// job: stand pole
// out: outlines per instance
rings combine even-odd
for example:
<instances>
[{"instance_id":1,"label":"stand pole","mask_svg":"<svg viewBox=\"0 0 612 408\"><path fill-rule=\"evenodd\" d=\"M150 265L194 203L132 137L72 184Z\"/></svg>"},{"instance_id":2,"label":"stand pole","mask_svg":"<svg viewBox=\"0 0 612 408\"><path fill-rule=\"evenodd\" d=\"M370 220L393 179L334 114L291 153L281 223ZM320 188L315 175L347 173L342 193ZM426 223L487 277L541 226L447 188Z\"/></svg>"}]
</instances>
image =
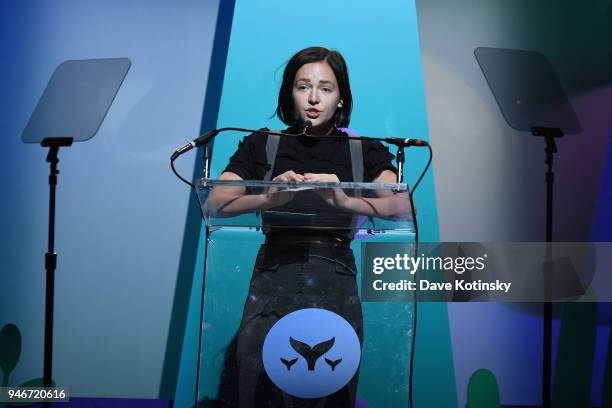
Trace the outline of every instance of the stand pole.
<instances>
[{"instance_id":1,"label":"stand pole","mask_svg":"<svg viewBox=\"0 0 612 408\"><path fill-rule=\"evenodd\" d=\"M41 142L41 146L50 148L46 160L50 165L50 172L48 181L50 194L49 199L48 249L45 255L46 285L45 304L45 329L44 350L43 387L52 387L52 362L53 340L54 300L54 289L55 271L57 263L57 255L54 250L55 240L55 224L56 190L59 171L56 167L59 161L58 154L60 146L69 146L73 143L73 138L46 138Z\"/></svg>"},{"instance_id":2,"label":"stand pole","mask_svg":"<svg viewBox=\"0 0 612 408\"><path fill-rule=\"evenodd\" d=\"M396 160L398 168L397 179L397 183L400 184L403 182L404 172L404 163L405 161L404 146L398 146L397 154L396 156Z\"/></svg>"},{"instance_id":3,"label":"stand pole","mask_svg":"<svg viewBox=\"0 0 612 408\"><path fill-rule=\"evenodd\" d=\"M199 329L198 336L197 363L196 371L195 396L194 407L199 408L200 398L199 399L200 393L201 363L201 359L203 335L203 323L205 299L205 286L207 266L208 248L210 241L211 230L208 225L205 225L205 243L204 264L202 280L201 298L200 311L198 325Z\"/></svg>"},{"instance_id":4,"label":"stand pole","mask_svg":"<svg viewBox=\"0 0 612 408\"><path fill-rule=\"evenodd\" d=\"M210 158L211 158L209 145L208 144L204 146L203 163L203 172L202 177L205 179L209 179L210 163Z\"/></svg>"},{"instance_id":5,"label":"stand pole","mask_svg":"<svg viewBox=\"0 0 612 408\"><path fill-rule=\"evenodd\" d=\"M562 130L555 128L544 128L532 127L532 134L535 136L544 136L546 144L545 148L547 171L545 176L546 184L546 255L543 267L544 289L543 347L543 369L542 392L542 403L544 408L551 408L552 350L552 282L554 269L553 264L551 242L552 242L553 212L553 190L554 178L553 165L554 155L557 151L557 147L554 138L563 136Z\"/></svg>"}]
</instances>

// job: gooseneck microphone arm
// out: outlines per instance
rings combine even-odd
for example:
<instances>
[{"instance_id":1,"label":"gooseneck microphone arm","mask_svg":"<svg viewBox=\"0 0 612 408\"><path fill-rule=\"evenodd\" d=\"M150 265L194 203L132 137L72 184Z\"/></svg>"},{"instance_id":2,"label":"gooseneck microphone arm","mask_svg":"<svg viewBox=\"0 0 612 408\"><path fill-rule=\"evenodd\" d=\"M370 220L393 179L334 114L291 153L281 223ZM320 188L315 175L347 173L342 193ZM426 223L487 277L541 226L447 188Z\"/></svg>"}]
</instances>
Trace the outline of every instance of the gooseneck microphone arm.
<instances>
[{"instance_id":1,"label":"gooseneck microphone arm","mask_svg":"<svg viewBox=\"0 0 612 408\"><path fill-rule=\"evenodd\" d=\"M227 131L233 131L249 133L264 133L268 135L275 135L285 137L310 137L322 139L335 138L339 136L329 135L309 135L312 125L311 121L305 121L300 123L302 130L299 134L284 133L264 130L257 130L244 128L228 127L218 129L214 129L200 136L189 143L178 148L171 156L171 166L173 171L178 178L192 187L194 185L186 180L177 173L174 167L174 161L180 156L196 147L206 145L220 133ZM397 158L398 168L397 182L402 184L404 172L404 148L409 147L429 147L429 143L423 140L415 139L391 137L386 138L362 136L353 136L347 135L346 139L353 140L371 140L385 142L397 146L398 148ZM209 153L204 156L205 178L208 174L210 155Z\"/></svg>"},{"instance_id":2,"label":"gooseneck microphone arm","mask_svg":"<svg viewBox=\"0 0 612 408\"><path fill-rule=\"evenodd\" d=\"M337 138L337 136L327 135L312 135L308 133L311 129L312 125L310 121L303 122L302 133L297 134L283 133L271 131L249 129L245 128L229 127L211 130L195 139L191 142L180 147L171 155L171 160L175 160L179 156L196 147L204 145L208 143L221 132L230 131L235 131L249 133L265 133L269 135L276 135L286 137L295 137L306 136L320 138ZM346 139L355 140L373 140L385 142L400 147L424 147L430 144L424 140L414 139L390 137L386 138L363 136L352 136L348 135Z\"/></svg>"},{"instance_id":3,"label":"gooseneck microphone arm","mask_svg":"<svg viewBox=\"0 0 612 408\"><path fill-rule=\"evenodd\" d=\"M262 130L258 130L242 128L229 127L218 129L214 129L200 136L189 143L180 147L174 151L170 158L171 169L179 179L193 188L196 188L193 184L181 176L176 170L173 162L180 156L196 147L202 146L206 146L205 153L203 159L204 178L208 178L209 174L211 154L208 143L220 133L227 131L235 131L249 133L265 133L269 135L287 136L292 137L308 136L306 132L310 129L311 123L310 121L306 121L303 125L303 129L301 134L291 134Z\"/></svg>"},{"instance_id":4,"label":"gooseneck microphone arm","mask_svg":"<svg viewBox=\"0 0 612 408\"><path fill-rule=\"evenodd\" d=\"M227 131L235 131L247 133L264 133L269 135L273 135L295 137L307 135L307 134L303 132L299 134L292 134L261 130L248 129L244 128L226 127L227 128L215 129L210 131L200 136L189 143L178 148L171 156L171 161L173 161L181 155L196 147L202 146L207 144L220 133Z\"/></svg>"}]
</instances>

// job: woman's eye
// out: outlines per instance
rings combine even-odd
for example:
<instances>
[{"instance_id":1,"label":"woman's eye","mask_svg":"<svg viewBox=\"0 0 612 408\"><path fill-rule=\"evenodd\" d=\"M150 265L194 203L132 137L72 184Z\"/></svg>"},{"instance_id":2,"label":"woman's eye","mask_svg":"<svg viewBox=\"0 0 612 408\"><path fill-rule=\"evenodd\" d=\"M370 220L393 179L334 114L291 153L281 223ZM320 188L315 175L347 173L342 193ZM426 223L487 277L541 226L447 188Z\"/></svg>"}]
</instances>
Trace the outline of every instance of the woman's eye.
<instances>
[{"instance_id":1,"label":"woman's eye","mask_svg":"<svg viewBox=\"0 0 612 408\"><path fill-rule=\"evenodd\" d=\"M298 85L297 88L298 90L303 91L308 89L308 86L306 85Z\"/></svg>"},{"instance_id":2,"label":"woman's eye","mask_svg":"<svg viewBox=\"0 0 612 408\"><path fill-rule=\"evenodd\" d=\"M330 88L322 88L323 92L330 93L328 92L332 92L332 89Z\"/></svg>"}]
</instances>

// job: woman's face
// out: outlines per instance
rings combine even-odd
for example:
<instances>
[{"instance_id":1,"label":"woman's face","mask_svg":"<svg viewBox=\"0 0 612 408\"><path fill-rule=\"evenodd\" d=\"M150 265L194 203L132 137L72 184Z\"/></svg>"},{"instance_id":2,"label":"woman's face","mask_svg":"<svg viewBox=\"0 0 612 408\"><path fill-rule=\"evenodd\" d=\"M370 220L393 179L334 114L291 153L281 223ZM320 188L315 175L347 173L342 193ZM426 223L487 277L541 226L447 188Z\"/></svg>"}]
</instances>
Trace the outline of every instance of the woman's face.
<instances>
[{"instance_id":1,"label":"woman's face","mask_svg":"<svg viewBox=\"0 0 612 408\"><path fill-rule=\"evenodd\" d=\"M332 119L337 108L342 107L337 81L332 69L326 62L316 62L304 64L300 67L296 73L292 92L295 111L303 121L311 121L313 130L323 125L327 125Z\"/></svg>"}]
</instances>

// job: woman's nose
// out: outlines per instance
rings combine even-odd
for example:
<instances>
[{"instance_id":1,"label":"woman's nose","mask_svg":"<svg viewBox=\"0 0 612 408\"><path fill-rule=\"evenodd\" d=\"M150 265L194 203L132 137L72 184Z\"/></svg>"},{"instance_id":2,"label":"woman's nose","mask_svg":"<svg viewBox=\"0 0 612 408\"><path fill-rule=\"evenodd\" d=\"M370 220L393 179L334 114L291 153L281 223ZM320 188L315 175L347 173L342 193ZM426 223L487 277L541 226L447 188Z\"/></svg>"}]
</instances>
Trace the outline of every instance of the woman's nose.
<instances>
[{"instance_id":1,"label":"woman's nose","mask_svg":"<svg viewBox=\"0 0 612 408\"><path fill-rule=\"evenodd\" d=\"M310 90L308 97L308 102L313 105L319 103L319 97L317 92L314 88Z\"/></svg>"}]
</instances>

